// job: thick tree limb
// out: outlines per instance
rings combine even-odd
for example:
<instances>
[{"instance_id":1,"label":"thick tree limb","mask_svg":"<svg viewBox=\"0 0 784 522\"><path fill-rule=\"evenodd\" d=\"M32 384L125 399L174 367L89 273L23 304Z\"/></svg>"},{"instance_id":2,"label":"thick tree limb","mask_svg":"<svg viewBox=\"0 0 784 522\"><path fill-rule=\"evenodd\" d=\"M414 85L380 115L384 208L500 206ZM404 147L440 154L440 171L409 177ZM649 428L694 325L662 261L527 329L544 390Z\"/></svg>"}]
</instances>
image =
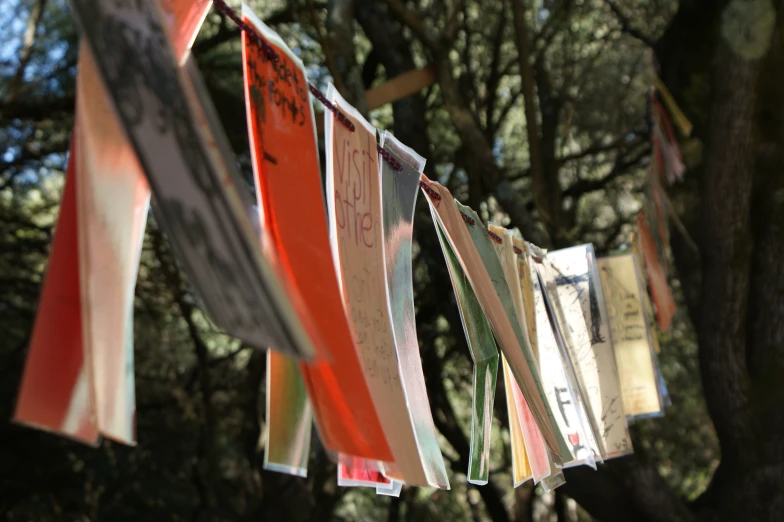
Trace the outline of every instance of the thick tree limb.
<instances>
[{"instance_id":1,"label":"thick tree limb","mask_svg":"<svg viewBox=\"0 0 784 522\"><path fill-rule=\"evenodd\" d=\"M759 65L742 59L720 44L713 73L715 90L710 111L711 115L707 138L705 172L702 189L702 284L701 301L702 305L699 334L701 375L708 410L714 422L724 458L736 459L751 444L747 408L749 385L746 358L746 328L752 242L750 219L751 190L755 156L754 133L755 96Z\"/></svg>"}]
</instances>

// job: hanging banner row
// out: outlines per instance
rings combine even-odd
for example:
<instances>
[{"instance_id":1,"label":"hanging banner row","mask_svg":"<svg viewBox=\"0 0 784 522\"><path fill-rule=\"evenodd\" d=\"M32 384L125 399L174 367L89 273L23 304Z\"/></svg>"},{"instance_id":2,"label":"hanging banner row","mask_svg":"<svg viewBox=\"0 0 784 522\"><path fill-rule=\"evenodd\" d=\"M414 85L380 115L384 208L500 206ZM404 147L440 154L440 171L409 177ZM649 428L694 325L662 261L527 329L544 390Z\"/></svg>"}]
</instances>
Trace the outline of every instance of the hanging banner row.
<instances>
[{"instance_id":1,"label":"hanging banner row","mask_svg":"<svg viewBox=\"0 0 784 522\"><path fill-rule=\"evenodd\" d=\"M656 319L666 328L675 307L643 212L630 254L597 259L591 244L547 252L527 242L518 232L493 225L485 229L477 213L454 199L447 188L423 175L426 160L386 131L378 131L330 85L325 97L338 115L325 111L326 186L322 185L315 120L304 65L293 51L245 5L241 16L243 69L255 195L246 187L223 129L189 49L211 4L208 0L172 0L120 3L108 0L70 0L83 34L77 81L77 109L60 213L15 413L16 421L96 445L101 436L128 444L136 444L133 360L133 297L147 216L150 206L211 320L228 334L268 353L264 467L304 477L314 422L322 445L337 459L340 485L374 487L379 494L398 495L403 484L450 488L425 381L420 350L434 350L417 338L412 272L413 220L418 193L424 191L445 259L473 367L470 453L466 479L475 484L488 483L494 404L500 362L509 419L514 486L532 480L549 490L564 483L563 469L632 453L628 422L662 414L669 400L657 360ZM653 288L656 317L645 288Z\"/></svg>"}]
</instances>

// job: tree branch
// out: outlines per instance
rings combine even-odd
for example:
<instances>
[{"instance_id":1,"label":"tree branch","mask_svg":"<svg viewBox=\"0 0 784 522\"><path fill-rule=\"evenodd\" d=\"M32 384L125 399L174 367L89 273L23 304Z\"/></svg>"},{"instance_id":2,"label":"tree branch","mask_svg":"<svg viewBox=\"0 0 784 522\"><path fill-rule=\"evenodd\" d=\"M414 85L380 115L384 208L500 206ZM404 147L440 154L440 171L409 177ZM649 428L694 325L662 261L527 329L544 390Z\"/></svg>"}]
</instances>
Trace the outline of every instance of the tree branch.
<instances>
[{"instance_id":1,"label":"tree branch","mask_svg":"<svg viewBox=\"0 0 784 522\"><path fill-rule=\"evenodd\" d=\"M459 21L459 17L465 3L465 0L454 0L451 11L448 15L445 25L444 42L450 45L455 41L460 26Z\"/></svg>"},{"instance_id":2,"label":"tree branch","mask_svg":"<svg viewBox=\"0 0 784 522\"><path fill-rule=\"evenodd\" d=\"M564 197L571 197L577 199L588 193L604 189L610 182L623 175L628 173L628 169L640 162L649 155L650 151L646 146L630 159L624 161L620 155L609 174L599 179L581 179L563 191Z\"/></svg>"},{"instance_id":3,"label":"tree branch","mask_svg":"<svg viewBox=\"0 0 784 522\"><path fill-rule=\"evenodd\" d=\"M722 456L734 464L739 462L747 448L754 443L750 433L752 426L747 409L750 385L746 357L746 330L753 241L750 221L751 197L756 151L754 147L756 96L760 62L747 61L721 43L714 64L715 90L711 106L705 155L706 159L701 198L702 271L701 314L698 336L701 375L707 406L721 444Z\"/></svg>"},{"instance_id":4,"label":"tree branch","mask_svg":"<svg viewBox=\"0 0 784 522\"><path fill-rule=\"evenodd\" d=\"M506 24L503 7L499 13L492 45L492 57L490 65L490 72L486 84L485 121L487 138L491 141L497 129L494 119L494 113L496 104L498 87L501 77L500 65L502 44L504 39L504 31Z\"/></svg>"},{"instance_id":5,"label":"tree branch","mask_svg":"<svg viewBox=\"0 0 784 522\"><path fill-rule=\"evenodd\" d=\"M323 40L322 47L327 57L329 68L338 91L362 114L367 116L368 109L361 69L357 64L354 42L354 19L357 0L329 0L327 8L326 36Z\"/></svg>"},{"instance_id":6,"label":"tree branch","mask_svg":"<svg viewBox=\"0 0 784 522\"><path fill-rule=\"evenodd\" d=\"M226 24L222 24L218 31L213 35L207 38L201 39L196 41L192 49L195 54L200 55L208 52L218 46L239 37L241 33L239 28ZM265 18L264 21L267 25L273 26L279 24L292 23L296 21L298 15L304 6L294 1L291 5L276 12ZM326 2L316 2L316 6L322 8L326 7Z\"/></svg>"},{"instance_id":7,"label":"tree branch","mask_svg":"<svg viewBox=\"0 0 784 522\"><path fill-rule=\"evenodd\" d=\"M193 319L194 306L186 298L181 274L177 265L164 248L162 231L155 229L152 234L155 253L160 263L161 269L165 275L177 306L188 328L189 333L194 344L198 365L204 422L199 444L201 455L206 462L208 484L201 484L201 479L197 469L198 461L194 463L194 478L203 491L204 502L208 508L215 504L214 489L219 482L219 474L217 458L215 454L215 440L214 431L217 421L212 404L212 388L209 365L209 349L203 340Z\"/></svg>"},{"instance_id":8,"label":"tree branch","mask_svg":"<svg viewBox=\"0 0 784 522\"><path fill-rule=\"evenodd\" d=\"M439 47L428 35L424 24L421 18L414 12L410 10L399 0L383 0L391 10L392 14L396 16L401 22L410 29L421 43L432 51Z\"/></svg>"},{"instance_id":9,"label":"tree branch","mask_svg":"<svg viewBox=\"0 0 784 522\"><path fill-rule=\"evenodd\" d=\"M503 106L499 112L498 118L493 123L494 129L499 129L504 123L508 115L512 108L516 105L518 100L522 94L522 89L518 88L511 94L507 103Z\"/></svg>"},{"instance_id":10,"label":"tree branch","mask_svg":"<svg viewBox=\"0 0 784 522\"><path fill-rule=\"evenodd\" d=\"M0 121L9 121L15 119L36 121L54 117L63 113L72 115L74 111L75 99L75 94L72 92L66 92L63 96L59 97L41 98L0 104Z\"/></svg>"},{"instance_id":11,"label":"tree branch","mask_svg":"<svg viewBox=\"0 0 784 522\"><path fill-rule=\"evenodd\" d=\"M605 1L621 25L622 31L637 39L650 48L655 47L655 42L637 28L633 27L630 20L614 2L614 0L605 0Z\"/></svg>"},{"instance_id":12,"label":"tree branch","mask_svg":"<svg viewBox=\"0 0 784 522\"><path fill-rule=\"evenodd\" d=\"M46 4L46 0L37 0L33 6L30 13L26 30L24 36L17 70L13 78L11 79L5 99L6 104L11 103L15 100L22 85L26 69L31 58L38 26L43 15L44 9Z\"/></svg>"},{"instance_id":13,"label":"tree branch","mask_svg":"<svg viewBox=\"0 0 784 522\"><path fill-rule=\"evenodd\" d=\"M559 163L562 164L583 158L587 156L618 149L624 147L631 149L640 144L646 142L645 133L641 130L635 130L622 134L608 144L595 143L576 153L570 154L559 158ZM628 143L629 134L638 137L634 142Z\"/></svg>"},{"instance_id":14,"label":"tree branch","mask_svg":"<svg viewBox=\"0 0 784 522\"><path fill-rule=\"evenodd\" d=\"M533 36L532 47L537 58L545 52L557 33L556 26L559 22L566 22L569 14L574 4L574 0L560 0L557 5L538 32Z\"/></svg>"}]
</instances>

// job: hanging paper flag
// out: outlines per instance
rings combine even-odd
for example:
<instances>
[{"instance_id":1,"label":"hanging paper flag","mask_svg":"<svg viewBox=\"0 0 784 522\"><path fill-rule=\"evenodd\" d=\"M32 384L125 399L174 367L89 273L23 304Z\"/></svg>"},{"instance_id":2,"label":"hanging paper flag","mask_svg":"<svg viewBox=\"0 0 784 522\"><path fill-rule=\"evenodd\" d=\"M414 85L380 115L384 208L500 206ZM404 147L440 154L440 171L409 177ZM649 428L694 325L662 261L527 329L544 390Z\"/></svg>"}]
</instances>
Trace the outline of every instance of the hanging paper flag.
<instances>
[{"instance_id":1,"label":"hanging paper flag","mask_svg":"<svg viewBox=\"0 0 784 522\"><path fill-rule=\"evenodd\" d=\"M83 349L82 303L81 299L76 198L77 184L76 140L72 140L65 177L63 197L49 259L16 406L14 421L51 431L91 444L97 444L99 439L88 367Z\"/></svg>"},{"instance_id":2,"label":"hanging paper flag","mask_svg":"<svg viewBox=\"0 0 784 522\"><path fill-rule=\"evenodd\" d=\"M42 346L31 343L29 358L35 358L44 351L46 358L81 353L81 373L87 380L85 391L95 402L97 428L108 437L130 444L135 443L135 397L133 381L133 293L149 200L149 189L135 155L117 121L91 55L82 45L77 80L77 100L90 100L84 103L77 102L76 119L83 122L74 126L73 136L79 150L72 146L71 158L82 157L78 164L72 161L66 185L72 187L79 177L78 190L64 190L61 208L61 218L57 228L60 235L73 237L73 248L78 250L76 262L62 265L64 257L53 252L49 262L49 271L69 280L68 286L75 284L82 294L78 302L62 300L38 311L40 328L66 320L71 328L83 330L83 335L70 336L57 332L57 341ZM182 56L191 45L210 5L208 0L167 0L162 3L177 56ZM25 403L29 394L50 395L49 379L38 381L33 376L31 382L40 382L46 389L39 392L28 386L20 390L19 404ZM49 287L57 287L61 284L51 275ZM25 422L24 408L18 412L20 422ZM58 426L48 425L43 427L59 432ZM44 293L41 303L51 301ZM42 334L33 336L34 343L41 338ZM96 443L91 434L86 442ZM74 220L63 220L73 214Z\"/></svg>"},{"instance_id":3,"label":"hanging paper flag","mask_svg":"<svg viewBox=\"0 0 784 522\"><path fill-rule=\"evenodd\" d=\"M627 417L646 417L662 414L662 406L654 365L654 353L650 340L641 296L642 289L632 254L598 259L606 307L608 312L610 328L621 387L624 409Z\"/></svg>"},{"instance_id":4,"label":"hanging paper flag","mask_svg":"<svg viewBox=\"0 0 784 522\"><path fill-rule=\"evenodd\" d=\"M566 336L569 353L584 395L587 400L596 430L602 457L612 458L632 452L631 442L623 406L617 370L604 307L600 281L592 245L588 244L547 253L547 259L551 264L554 273L561 305L566 317Z\"/></svg>"},{"instance_id":5,"label":"hanging paper flag","mask_svg":"<svg viewBox=\"0 0 784 522\"><path fill-rule=\"evenodd\" d=\"M472 390L471 436L467 478L470 483L483 485L488 483L491 433L499 354L490 327L474 292L434 213L434 223L447 265L468 347L474 364ZM517 430L522 444L522 434L519 428L519 422L513 425L510 418L510 426ZM520 481L515 475L515 485L531 475L529 471ZM520 467L514 463L515 452L513 448L513 466L516 471ZM523 448L522 455L527 459ZM435 212L431 206L431 213Z\"/></svg>"},{"instance_id":6,"label":"hanging paper flag","mask_svg":"<svg viewBox=\"0 0 784 522\"><path fill-rule=\"evenodd\" d=\"M367 458L388 460L392 458L366 383L361 376L361 368L342 303L339 284L332 260L321 180L316 132L303 64L276 33L261 22L248 7L243 6L243 16L278 53L278 63L272 63L244 34L243 47L246 102L257 197L264 231L268 239L264 248L279 270L279 275L299 298L299 314L307 319L311 338L327 356L326 360L302 364L302 371L314 411L321 439L325 446L335 451Z\"/></svg>"},{"instance_id":7,"label":"hanging paper flag","mask_svg":"<svg viewBox=\"0 0 784 522\"><path fill-rule=\"evenodd\" d=\"M665 85L658 76L655 76L655 87L662 98L680 131L684 137L689 137L693 129L693 126L682 111Z\"/></svg>"},{"instance_id":8,"label":"hanging paper flag","mask_svg":"<svg viewBox=\"0 0 784 522\"><path fill-rule=\"evenodd\" d=\"M594 461L603 462L601 450L598 442L601 435L598 425L595 421L587 397L587 393L577 373L577 361L573 361L571 357L571 347L572 337L578 335L588 339L587 328L582 321L577 322L574 329L567 321L566 307L562 305L553 270L546 256L546 251L528 243L544 299L551 327L560 352L567 381L575 398L583 429L588 439L588 447L593 453ZM572 306L569 312L574 312L578 301L574 299L568 304Z\"/></svg>"},{"instance_id":9,"label":"hanging paper flag","mask_svg":"<svg viewBox=\"0 0 784 522\"><path fill-rule=\"evenodd\" d=\"M390 473L399 474L399 470L393 469L395 465L348 455L338 454L338 485L344 487L375 487L377 495L399 497L404 482L388 478Z\"/></svg>"},{"instance_id":10,"label":"hanging paper flag","mask_svg":"<svg viewBox=\"0 0 784 522\"><path fill-rule=\"evenodd\" d=\"M492 280L501 280L506 283L508 296L512 306L512 314L509 318L511 323L519 325L526 344L530 347L530 336L523 307L522 290L519 281L519 274L512 243L507 239L505 229L491 224L487 227L492 238L491 242L486 231L476 226L468 228ZM532 478L537 484L550 474L550 467L548 451L520 389L515 382L506 378L508 403L510 387L520 424ZM508 375L506 358L503 357L505 376ZM463 210L469 217L474 218L471 214Z\"/></svg>"},{"instance_id":11,"label":"hanging paper flag","mask_svg":"<svg viewBox=\"0 0 784 522\"><path fill-rule=\"evenodd\" d=\"M207 129L197 123L206 119L190 78L196 71L179 70L170 45L166 38L159 5L155 1L122 3L105 0L73 0L72 5L125 130L153 189L161 223L212 317L229 333L257 347L271 346L298 356L312 356L315 351L280 284L263 258L233 179L237 165L225 157L220 163L204 149L216 140L212 136L223 131L218 127ZM136 36L133 41L124 37L130 32ZM145 59L132 59L143 52Z\"/></svg>"},{"instance_id":12,"label":"hanging paper flag","mask_svg":"<svg viewBox=\"0 0 784 522\"><path fill-rule=\"evenodd\" d=\"M578 297L575 293L563 297L564 290L559 288L552 268L545 252L529 244L536 261L535 265L545 299L553 331L561 352L565 370L576 399L581 402L583 410L579 410L586 435L593 438L589 441L596 461L603 461L604 444L602 440L607 438L598 420L602 413L597 413L592 407L581 371L584 361L574 358L573 345L581 346L590 345L590 338ZM598 379L594 370L593 374L594 380Z\"/></svg>"},{"instance_id":13,"label":"hanging paper flag","mask_svg":"<svg viewBox=\"0 0 784 522\"><path fill-rule=\"evenodd\" d=\"M521 323L525 328L526 339L531 347L534 360L537 366L545 393L544 398L549 403L554 415L553 419L557 428L563 436L563 431L558 423L558 412L549 401L545 378L542 374L538 346L538 340L533 291L527 262L522 247L523 243L521 239L516 238L514 233L501 227L491 225L487 228L503 241L499 244L494 236L495 247L504 269L505 275L515 298L515 307ZM529 448L535 444L545 449L545 454L547 458L548 470L543 475L541 483L544 490L549 491L556 488L565 483L563 475L559 468L565 465L564 459L568 458L569 454L565 452L563 459L553 457L541 442L534 442L526 447ZM533 425L530 409L525 408L523 422ZM535 451L535 447L528 452Z\"/></svg>"},{"instance_id":14,"label":"hanging paper flag","mask_svg":"<svg viewBox=\"0 0 784 522\"><path fill-rule=\"evenodd\" d=\"M396 470L386 475L413 485L429 485L421 459L414 428L407 404L397 359L389 310L387 285L384 268L384 251L378 155L374 128L352 107L341 98L334 87L330 84L327 96L355 127L353 131L326 112L325 130L327 157L327 188L331 238L335 263L342 282L342 290L346 312L353 325L355 341L362 360L362 374L355 375L356 380L365 377L392 454Z\"/></svg>"},{"instance_id":15,"label":"hanging paper flag","mask_svg":"<svg viewBox=\"0 0 784 522\"><path fill-rule=\"evenodd\" d=\"M658 337L657 324L651 299L648 291L647 291L649 279L643 261L643 255L641 245L639 238L639 232L631 234L630 240L631 248L636 269L640 277L642 289L641 294L643 301L644 311L647 322L647 327L653 349L656 356L654 359L656 376L659 393L662 399L663 406L668 407L672 405L668 390L658 360L658 355L661 351L661 349Z\"/></svg>"},{"instance_id":16,"label":"hanging paper flag","mask_svg":"<svg viewBox=\"0 0 784 522\"><path fill-rule=\"evenodd\" d=\"M520 248L527 259L534 300L534 309L537 326L537 340L539 348L538 364L543 383L547 392L546 397L556 415L556 422L569 443L570 453L564 456L564 468L585 464L596 468L594 455L600 455L595 436L591 427L584 400L580 392L574 372L565 347L555 336L551 316L548 312L544 292L527 244L523 244ZM553 282L551 293L556 294L557 290Z\"/></svg>"},{"instance_id":17,"label":"hanging paper flag","mask_svg":"<svg viewBox=\"0 0 784 522\"><path fill-rule=\"evenodd\" d=\"M389 311L393 335L402 382L423 466L429 485L443 489L449 489L449 483L443 458L438 443L436 431L427 394L416 331L412 271L412 251L413 223L416 199L419 189L420 173L424 170L425 159L398 141L392 134L385 131L381 134L381 145L403 170L398 171L387 161L381 161L381 202L383 218L382 225Z\"/></svg>"},{"instance_id":18,"label":"hanging paper flag","mask_svg":"<svg viewBox=\"0 0 784 522\"><path fill-rule=\"evenodd\" d=\"M561 456L561 446L565 446L560 433L555 431L551 421L552 413L542 398L544 394L538 376L529 347L524 341L522 330L517 322L512 323L509 318L514 316L514 308L509 297L508 285L503 281L496 282L492 281L468 229L472 226L481 226L477 219L467 215L467 222L463 222L457 203L446 188L436 182L433 182L422 176L428 186L427 191L432 211L443 228L446 237L454 251L487 317L495 336L530 407L547 445L556 455ZM501 294L506 295L506 305L502 304ZM472 213L468 207L461 207ZM492 253L492 247L488 250Z\"/></svg>"},{"instance_id":19,"label":"hanging paper flag","mask_svg":"<svg viewBox=\"0 0 784 522\"><path fill-rule=\"evenodd\" d=\"M523 311L525 315L525 322L528 332L528 337L534 357L538 362L539 356L538 338L533 283L531 275L530 260L528 249L518 231L514 233L507 231L507 236L511 242L517 265L517 272L522 295L523 307Z\"/></svg>"},{"instance_id":20,"label":"hanging paper flag","mask_svg":"<svg viewBox=\"0 0 784 522\"><path fill-rule=\"evenodd\" d=\"M653 301L655 305L659 329L663 331L669 328L676 309L675 302L660 262L659 254L644 215L641 211L637 217L637 239L639 243L638 248L644 262Z\"/></svg>"},{"instance_id":21,"label":"hanging paper flag","mask_svg":"<svg viewBox=\"0 0 784 522\"><path fill-rule=\"evenodd\" d=\"M539 354L538 327L537 329L533 287L527 249L519 232L505 231L505 240L510 243L517 268L517 273L522 299L522 311L525 315L525 322L528 333L528 338L546 394L544 398L548 401L562 435L566 433L559 422L559 413L550 400L546 379L542 372L542 366ZM548 453L550 469L549 475L541 481L543 489L547 492L564 484L565 478L559 468L566 466L571 454L565 454L562 460L557 461ZM564 439L568 443L568 438Z\"/></svg>"},{"instance_id":22,"label":"hanging paper flag","mask_svg":"<svg viewBox=\"0 0 784 522\"><path fill-rule=\"evenodd\" d=\"M502 362L509 428L511 455L512 453L512 472L513 484L515 489L533 477L533 472L529 459L524 437L522 417L520 413L525 404L524 398L516 396L516 392L522 393L517 385L508 362L502 355Z\"/></svg>"},{"instance_id":23,"label":"hanging paper flag","mask_svg":"<svg viewBox=\"0 0 784 522\"><path fill-rule=\"evenodd\" d=\"M273 350L268 350L266 372L266 414L264 464L264 469L285 473L306 478L310 447L312 420L312 411L297 361Z\"/></svg>"},{"instance_id":24,"label":"hanging paper flag","mask_svg":"<svg viewBox=\"0 0 784 522\"><path fill-rule=\"evenodd\" d=\"M506 230L505 237L511 245L517 267L517 274L522 295L523 312L525 316L525 322L528 332L528 337L546 394L545 397L554 413L555 420L562 435L566 433L560 422L560 413L550 399L550 390L546 383L547 379L542 372L547 369L542 366L542 361L539 354L539 340L538 327L536 321L536 311L533 281L537 276L530 266L530 261L527 248L519 232ZM567 466L567 461L574 461L572 453L573 447L567 436L565 439L571 450L569 454L564 453L564 460L556 460L548 453L550 469L549 475L543 479L541 483L544 490L548 492L564 484L565 477L559 468Z\"/></svg>"},{"instance_id":25,"label":"hanging paper flag","mask_svg":"<svg viewBox=\"0 0 784 522\"><path fill-rule=\"evenodd\" d=\"M656 224L653 232L653 238L658 250L663 250L670 242L670 238L668 224L668 213L665 207L668 201L667 196L656 173L652 167L648 169L648 185L646 188L646 199L650 202L643 207L640 212L647 216L650 222Z\"/></svg>"}]
</instances>

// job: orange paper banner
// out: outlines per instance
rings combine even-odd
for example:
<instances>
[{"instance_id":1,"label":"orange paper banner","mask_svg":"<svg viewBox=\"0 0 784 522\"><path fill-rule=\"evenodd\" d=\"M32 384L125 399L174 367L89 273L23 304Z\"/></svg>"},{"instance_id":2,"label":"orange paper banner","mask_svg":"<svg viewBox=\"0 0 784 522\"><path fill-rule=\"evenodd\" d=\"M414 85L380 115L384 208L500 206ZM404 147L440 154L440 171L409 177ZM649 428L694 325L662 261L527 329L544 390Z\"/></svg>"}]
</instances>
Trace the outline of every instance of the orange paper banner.
<instances>
[{"instance_id":1,"label":"orange paper banner","mask_svg":"<svg viewBox=\"0 0 784 522\"><path fill-rule=\"evenodd\" d=\"M246 100L257 192L265 234L269 236L269 244L264 245L265 253L272 257L287 288L298 296L298 312L316 347L329 358L316 363L303 363L301 366L323 444L334 451L375 460L392 461L392 456L364 379L343 305L330 247L319 165L315 127L303 65L279 37L245 7L243 15L277 51L279 61L273 64L243 33L243 47Z\"/></svg>"}]
</instances>

